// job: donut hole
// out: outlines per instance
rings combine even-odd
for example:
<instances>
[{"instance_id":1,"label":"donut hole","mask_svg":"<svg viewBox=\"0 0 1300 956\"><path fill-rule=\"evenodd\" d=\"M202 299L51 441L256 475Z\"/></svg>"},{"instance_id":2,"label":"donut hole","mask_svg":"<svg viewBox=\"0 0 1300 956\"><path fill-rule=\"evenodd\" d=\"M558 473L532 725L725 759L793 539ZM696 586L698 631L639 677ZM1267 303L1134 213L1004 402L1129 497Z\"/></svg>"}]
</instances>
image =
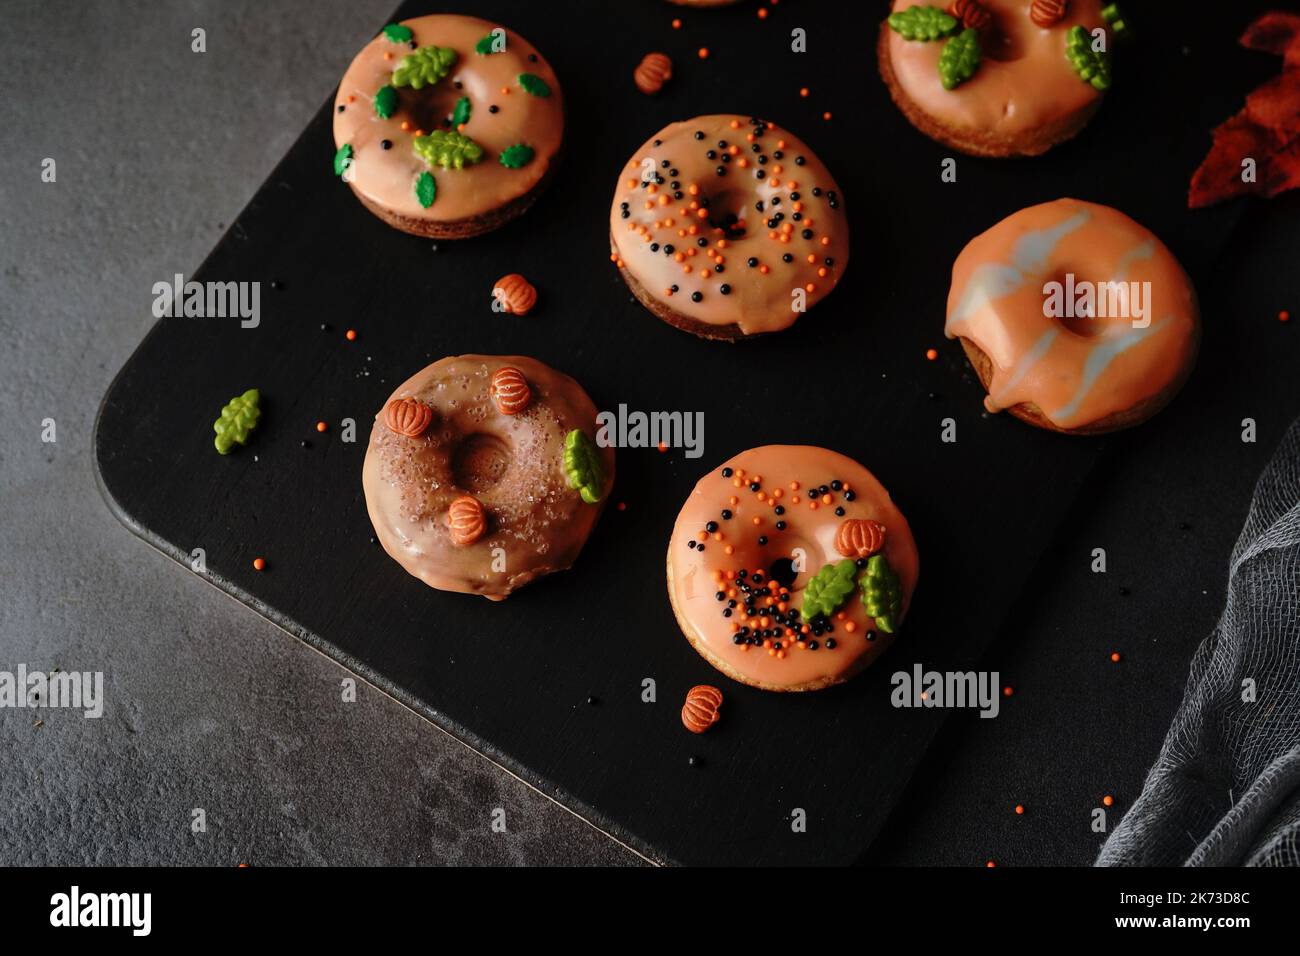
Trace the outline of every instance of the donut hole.
<instances>
[{"instance_id":1,"label":"donut hole","mask_svg":"<svg viewBox=\"0 0 1300 956\"><path fill-rule=\"evenodd\" d=\"M407 91L402 98L403 108L413 124L413 128L427 132L439 129L451 129L449 119L461 94L457 91L446 89L430 90L426 88L416 92Z\"/></svg>"},{"instance_id":2,"label":"donut hole","mask_svg":"<svg viewBox=\"0 0 1300 956\"><path fill-rule=\"evenodd\" d=\"M763 217L757 210L748 206L748 202L753 198L751 193L733 189L724 191L707 199L708 224L713 228L722 230L728 239L733 240L744 238L748 229L742 224L746 217Z\"/></svg>"},{"instance_id":3,"label":"donut hole","mask_svg":"<svg viewBox=\"0 0 1300 956\"><path fill-rule=\"evenodd\" d=\"M1027 46L1024 38L1019 30L1008 28L1002 17L995 17L994 22L980 34L981 57L998 62L1011 62L1023 58L1027 52ZM1026 22L1030 22L1027 17L1022 17Z\"/></svg>"},{"instance_id":4,"label":"donut hole","mask_svg":"<svg viewBox=\"0 0 1300 956\"><path fill-rule=\"evenodd\" d=\"M793 586L798 576L798 572L794 569L794 563L792 559L783 557L772 562L767 569L767 574L770 579L776 581L783 589L790 590Z\"/></svg>"},{"instance_id":5,"label":"donut hole","mask_svg":"<svg viewBox=\"0 0 1300 956\"><path fill-rule=\"evenodd\" d=\"M474 433L463 438L454 450L451 461L453 479L458 487L468 492L479 493L494 487L503 479L511 460L510 448L500 437L483 433Z\"/></svg>"},{"instance_id":6,"label":"donut hole","mask_svg":"<svg viewBox=\"0 0 1300 956\"><path fill-rule=\"evenodd\" d=\"M1092 314L1079 314L1079 302L1069 299L1065 293L1073 284L1067 281L1067 270L1061 270L1051 277L1062 291L1060 314L1051 316L1064 330L1073 335L1083 338L1094 338L1104 334L1108 326L1107 321L1096 316L1097 309L1095 299L1092 306ZM1074 284L1079 281L1076 274ZM1083 311L1088 312L1086 304Z\"/></svg>"}]
</instances>

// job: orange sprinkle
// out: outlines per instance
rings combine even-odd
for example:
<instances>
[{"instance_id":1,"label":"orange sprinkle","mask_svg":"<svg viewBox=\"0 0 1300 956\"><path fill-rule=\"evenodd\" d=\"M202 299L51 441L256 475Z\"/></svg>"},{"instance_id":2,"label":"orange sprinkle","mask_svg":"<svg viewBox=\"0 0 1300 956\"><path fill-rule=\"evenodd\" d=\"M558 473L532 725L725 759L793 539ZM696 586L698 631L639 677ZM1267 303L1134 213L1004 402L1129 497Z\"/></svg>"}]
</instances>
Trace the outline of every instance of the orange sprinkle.
<instances>
[{"instance_id":1,"label":"orange sprinkle","mask_svg":"<svg viewBox=\"0 0 1300 956\"><path fill-rule=\"evenodd\" d=\"M926 351L925 355L928 360L933 361L937 359L938 354L937 349L931 348Z\"/></svg>"},{"instance_id":2,"label":"orange sprinkle","mask_svg":"<svg viewBox=\"0 0 1300 956\"><path fill-rule=\"evenodd\" d=\"M1113 652L1110 656L1110 660L1115 663L1121 662L1121 655L1117 652Z\"/></svg>"},{"instance_id":3,"label":"orange sprinkle","mask_svg":"<svg viewBox=\"0 0 1300 956\"><path fill-rule=\"evenodd\" d=\"M667 450L667 446L665 442L662 441L658 443L658 451L661 453L665 453Z\"/></svg>"},{"instance_id":4,"label":"orange sprinkle","mask_svg":"<svg viewBox=\"0 0 1300 956\"><path fill-rule=\"evenodd\" d=\"M822 503L827 505L831 504L832 500L832 496L829 494L825 494L821 499Z\"/></svg>"},{"instance_id":5,"label":"orange sprinkle","mask_svg":"<svg viewBox=\"0 0 1300 956\"><path fill-rule=\"evenodd\" d=\"M818 501L810 501L808 502L810 510L817 510L818 506Z\"/></svg>"},{"instance_id":6,"label":"orange sprinkle","mask_svg":"<svg viewBox=\"0 0 1300 956\"><path fill-rule=\"evenodd\" d=\"M823 113L823 119L826 121L830 121L832 118L832 114L829 110Z\"/></svg>"},{"instance_id":7,"label":"orange sprinkle","mask_svg":"<svg viewBox=\"0 0 1300 956\"><path fill-rule=\"evenodd\" d=\"M1289 311L1285 310L1281 310L1278 314L1278 320L1284 323L1290 321L1290 315Z\"/></svg>"},{"instance_id":8,"label":"orange sprinkle","mask_svg":"<svg viewBox=\"0 0 1300 956\"><path fill-rule=\"evenodd\" d=\"M618 502L617 507L618 511L625 511L627 507L625 502Z\"/></svg>"},{"instance_id":9,"label":"orange sprinkle","mask_svg":"<svg viewBox=\"0 0 1300 956\"><path fill-rule=\"evenodd\" d=\"M696 534L697 540L701 542L707 542L709 536L707 531L702 530Z\"/></svg>"},{"instance_id":10,"label":"orange sprinkle","mask_svg":"<svg viewBox=\"0 0 1300 956\"><path fill-rule=\"evenodd\" d=\"M698 52L698 57L701 59L707 59L709 56L709 50L705 47L701 47Z\"/></svg>"},{"instance_id":11,"label":"orange sprinkle","mask_svg":"<svg viewBox=\"0 0 1300 956\"><path fill-rule=\"evenodd\" d=\"M1003 687L1003 697L1009 697L1014 694L1014 689L1010 685Z\"/></svg>"},{"instance_id":12,"label":"orange sprinkle","mask_svg":"<svg viewBox=\"0 0 1300 956\"><path fill-rule=\"evenodd\" d=\"M1023 815L1025 811L1024 806L1017 804L1014 809L1014 812L1018 815Z\"/></svg>"},{"instance_id":13,"label":"orange sprinkle","mask_svg":"<svg viewBox=\"0 0 1300 956\"><path fill-rule=\"evenodd\" d=\"M1112 795L1108 794L1102 797L1102 801L1103 805L1109 807L1114 804L1114 799Z\"/></svg>"},{"instance_id":14,"label":"orange sprinkle","mask_svg":"<svg viewBox=\"0 0 1300 956\"><path fill-rule=\"evenodd\" d=\"M384 59L387 60L391 60L392 56L391 52L385 52L384 55Z\"/></svg>"},{"instance_id":15,"label":"orange sprinkle","mask_svg":"<svg viewBox=\"0 0 1300 956\"><path fill-rule=\"evenodd\" d=\"M986 863L986 868L995 868L996 866L995 861L990 859Z\"/></svg>"},{"instance_id":16,"label":"orange sprinkle","mask_svg":"<svg viewBox=\"0 0 1300 956\"><path fill-rule=\"evenodd\" d=\"M808 97L810 95L810 91L808 87L804 87L799 90L799 95L804 98Z\"/></svg>"},{"instance_id":17,"label":"orange sprinkle","mask_svg":"<svg viewBox=\"0 0 1300 956\"><path fill-rule=\"evenodd\" d=\"M756 526L760 525L762 520L760 516L756 516L752 519L752 523Z\"/></svg>"},{"instance_id":18,"label":"orange sprinkle","mask_svg":"<svg viewBox=\"0 0 1300 956\"><path fill-rule=\"evenodd\" d=\"M348 329L345 334L345 338L349 341L355 341L357 337L357 332L353 329Z\"/></svg>"},{"instance_id":19,"label":"orange sprinkle","mask_svg":"<svg viewBox=\"0 0 1300 956\"><path fill-rule=\"evenodd\" d=\"M348 103L354 103L356 99L355 95L349 95L347 98Z\"/></svg>"},{"instance_id":20,"label":"orange sprinkle","mask_svg":"<svg viewBox=\"0 0 1300 956\"><path fill-rule=\"evenodd\" d=\"M252 563L255 570L260 571L264 570L266 565L265 559L261 557L256 557Z\"/></svg>"},{"instance_id":21,"label":"orange sprinkle","mask_svg":"<svg viewBox=\"0 0 1300 956\"><path fill-rule=\"evenodd\" d=\"M801 496L797 494L792 496L792 503L797 505L797 504L801 503Z\"/></svg>"},{"instance_id":22,"label":"orange sprinkle","mask_svg":"<svg viewBox=\"0 0 1300 956\"><path fill-rule=\"evenodd\" d=\"M788 484L791 491L798 491L800 487L800 483L797 481L792 481Z\"/></svg>"},{"instance_id":23,"label":"orange sprinkle","mask_svg":"<svg viewBox=\"0 0 1300 956\"><path fill-rule=\"evenodd\" d=\"M856 632L856 623L852 621L847 621L844 626L846 632L851 633Z\"/></svg>"},{"instance_id":24,"label":"orange sprinkle","mask_svg":"<svg viewBox=\"0 0 1300 956\"><path fill-rule=\"evenodd\" d=\"M406 131L410 130L410 123L405 120L401 122L400 127L402 130Z\"/></svg>"},{"instance_id":25,"label":"orange sprinkle","mask_svg":"<svg viewBox=\"0 0 1300 956\"><path fill-rule=\"evenodd\" d=\"M673 29L680 29L682 26L682 21L679 19L672 19L671 25Z\"/></svg>"},{"instance_id":26,"label":"orange sprinkle","mask_svg":"<svg viewBox=\"0 0 1300 956\"><path fill-rule=\"evenodd\" d=\"M733 545L724 545L724 553L728 555L733 554L734 550Z\"/></svg>"},{"instance_id":27,"label":"orange sprinkle","mask_svg":"<svg viewBox=\"0 0 1300 956\"><path fill-rule=\"evenodd\" d=\"M758 19L765 19L768 15L768 9L760 7L757 12Z\"/></svg>"},{"instance_id":28,"label":"orange sprinkle","mask_svg":"<svg viewBox=\"0 0 1300 956\"><path fill-rule=\"evenodd\" d=\"M318 421L316 424L316 430L320 433L327 431L328 427L327 423L323 421Z\"/></svg>"},{"instance_id":29,"label":"orange sprinkle","mask_svg":"<svg viewBox=\"0 0 1300 956\"><path fill-rule=\"evenodd\" d=\"M735 129L740 129L740 124L739 120L733 119L730 123L730 128ZM734 154L734 146L733 148L733 156Z\"/></svg>"}]
</instances>

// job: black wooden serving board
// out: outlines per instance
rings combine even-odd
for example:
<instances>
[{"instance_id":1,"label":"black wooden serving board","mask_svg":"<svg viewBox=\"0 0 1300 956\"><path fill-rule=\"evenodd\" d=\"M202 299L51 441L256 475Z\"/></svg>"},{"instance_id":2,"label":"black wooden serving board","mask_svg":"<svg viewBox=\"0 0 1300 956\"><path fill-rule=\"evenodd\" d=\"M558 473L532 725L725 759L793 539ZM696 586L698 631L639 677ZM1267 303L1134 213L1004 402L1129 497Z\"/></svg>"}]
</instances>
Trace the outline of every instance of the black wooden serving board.
<instances>
[{"instance_id":1,"label":"black wooden serving board","mask_svg":"<svg viewBox=\"0 0 1300 956\"><path fill-rule=\"evenodd\" d=\"M1079 139L1031 162L959 159L956 184L939 180L945 150L912 130L889 101L873 62L879 5L785 1L760 20L752 3L711 11L644 3L464 2L465 11L506 24L539 46L562 79L568 110L567 161L549 191L523 219L478 240L432 243L395 232L367 213L330 170L332 96L192 279L262 282L261 326L243 330L236 319L162 318L147 336L105 397L95 437L100 481L112 508L137 534L183 563L203 547L211 581L653 860L682 863L836 863L854 861L868 848L929 747L943 714L890 707L890 674L918 662L941 669L975 666L1108 443L1056 437L982 411L979 388L942 332L950 264L967 239L1022 206L1065 195L1116 205L1161 234L1196 277L1210 267L1230 231L1235 207L1188 213L1184 190L1213 124L1236 108L1236 94L1206 69L1260 69L1233 52L1240 22L1172 21L1165 3L1134 18L1141 40L1121 53L1117 89ZM537 582L501 603L426 589L373 545L359 478L371 419L395 385L431 360L465 352L531 354L578 378L601 407L705 413L705 455L621 448L612 501L574 570ZM679 636L662 582L666 541L680 503L703 472L744 448L775 442L822 444L861 460L886 484L911 522L923 560L912 612L898 645L850 685L813 695L764 694L720 678ZM801 134L836 172L852 224L853 257L842 287L788 332L733 346L700 341L658 322L633 300L607 259L607 210L621 165L662 124L711 111L762 115ZM228 398L252 386L262 389L264 418L250 446L224 458L213 452L211 422ZM678 712L686 689L707 680L725 688L724 721L702 738L683 731ZM541 305L526 319L491 312L492 282L516 270L536 282ZM632 68L651 49L671 54L677 76L658 98L643 97L631 83ZM940 442L942 418L957 420L958 442ZM808 53L791 52L793 28L807 30ZM432 12L429 3L405 3L396 19ZM340 421L358 422L356 443L341 441ZM644 679L656 681L657 703L642 701ZM796 808L807 814L806 833L790 826ZM335 51L341 72L353 51Z\"/></svg>"}]
</instances>

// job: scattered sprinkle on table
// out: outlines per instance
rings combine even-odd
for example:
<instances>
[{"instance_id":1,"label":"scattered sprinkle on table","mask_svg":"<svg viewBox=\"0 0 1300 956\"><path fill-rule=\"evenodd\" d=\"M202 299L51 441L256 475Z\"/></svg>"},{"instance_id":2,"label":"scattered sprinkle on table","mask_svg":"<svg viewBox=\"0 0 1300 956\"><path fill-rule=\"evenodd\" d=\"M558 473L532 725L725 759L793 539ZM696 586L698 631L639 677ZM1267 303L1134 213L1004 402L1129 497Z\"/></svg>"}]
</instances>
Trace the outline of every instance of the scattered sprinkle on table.
<instances>
[{"instance_id":1,"label":"scattered sprinkle on table","mask_svg":"<svg viewBox=\"0 0 1300 956\"><path fill-rule=\"evenodd\" d=\"M346 339L349 341L355 341L357 337L357 332L353 329L348 329L345 334Z\"/></svg>"},{"instance_id":2,"label":"scattered sprinkle on table","mask_svg":"<svg viewBox=\"0 0 1300 956\"><path fill-rule=\"evenodd\" d=\"M701 47L698 51L698 57L701 59L707 59L710 55L709 51L707 47Z\"/></svg>"},{"instance_id":3,"label":"scattered sprinkle on table","mask_svg":"<svg viewBox=\"0 0 1300 956\"><path fill-rule=\"evenodd\" d=\"M1121 661L1121 656L1119 652L1111 652L1110 659L1113 663L1117 663Z\"/></svg>"},{"instance_id":4,"label":"scattered sprinkle on table","mask_svg":"<svg viewBox=\"0 0 1300 956\"><path fill-rule=\"evenodd\" d=\"M1104 806L1109 807L1114 804L1114 800L1113 795L1107 794L1102 797L1102 802Z\"/></svg>"},{"instance_id":5,"label":"scattered sprinkle on table","mask_svg":"<svg viewBox=\"0 0 1300 956\"><path fill-rule=\"evenodd\" d=\"M252 561L253 568L258 571L262 571L266 568L266 563L265 559L261 557L257 557Z\"/></svg>"},{"instance_id":6,"label":"scattered sprinkle on table","mask_svg":"<svg viewBox=\"0 0 1300 956\"><path fill-rule=\"evenodd\" d=\"M1014 690L1012 686L1008 685L1003 688L1003 697L1009 697L1014 694Z\"/></svg>"},{"instance_id":7,"label":"scattered sprinkle on table","mask_svg":"<svg viewBox=\"0 0 1300 956\"><path fill-rule=\"evenodd\" d=\"M316 431L322 433L327 431L328 427L327 423L323 421L318 421L316 424Z\"/></svg>"},{"instance_id":8,"label":"scattered sprinkle on table","mask_svg":"<svg viewBox=\"0 0 1300 956\"><path fill-rule=\"evenodd\" d=\"M938 358L938 354L937 349L931 348L926 351L925 355L928 360L933 361Z\"/></svg>"},{"instance_id":9,"label":"scattered sprinkle on table","mask_svg":"<svg viewBox=\"0 0 1300 956\"><path fill-rule=\"evenodd\" d=\"M674 19L671 23L672 28L676 30L682 28L682 21L679 19Z\"/></svg>"},{"instance_id":10,"label":"scattered sprinkle on table","mask_svg":"<svg viewBox=\"0 0 1300 956\"><path fill-rule=\"evenodd\" d=\"M1290 320L1290 314L1286 309L1279 311L1278 316L1279 322L1285 323Z\"/></svg>"},{"instance_id":11,"label":"scattered sprinkle on table","mask_svg":"<svg viewBox=\"0 0 1300 956\"><path fill-rule=\"evenodd\" d=\"M986 868L993 868L997 865L994 860L990 859L985 864Z\"/></svg>"},{"instance_id":12,"label":"scattered sprinkle on table","mask_svg":"<svg viewBox=\"0 0 1300 956\"><path fill-rule=\"evenodd\" d=\"M800 88L799 95L803 98L807 98L810 94L810 89L806 87Z\"/></svg>"},{"instance_id":13,"label":"scattered sprinkle on table","mask_svg":"<svg viewBox=\"0 0 1300 956\"><path fill-rule=\"evenodd\" d=\"M1024 805L1017 804L1014 809L1014 812L1018 815L1023 815L1025 811Z\"/></svg>"}]
</instances>

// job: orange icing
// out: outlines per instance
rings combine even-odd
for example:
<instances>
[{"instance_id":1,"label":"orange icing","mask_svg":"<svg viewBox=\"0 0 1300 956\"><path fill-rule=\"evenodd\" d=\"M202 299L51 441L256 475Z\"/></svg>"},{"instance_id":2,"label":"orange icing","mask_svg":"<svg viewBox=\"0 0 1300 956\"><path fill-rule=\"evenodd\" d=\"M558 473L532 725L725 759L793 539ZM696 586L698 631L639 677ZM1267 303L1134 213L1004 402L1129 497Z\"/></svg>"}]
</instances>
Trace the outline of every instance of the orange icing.
<instances>
[{"instance_id":1,"label":"orange icing","mask_svg":"<svg viewBox=\"0 0 1300 956\"><path fill-rule=\"evenodd\" d=\"M982 60L975 75L952 91L943 89L937 64L945 41L909 41L889 28L889 57L895 77L907 96L927 114L948 126L974 129L1012 136L1074 113L1103 95L1079 78L1065 55L1067 33L1072 26L1081 25L1088 30L1105 25L1101 17L1102 0L1071 0L1064 18L1050 28L1039 27L1029 18L1030 0L980 0L992 16L992 24L981 33ZM892 12L920 5L945 6L941 3L912 0L893 0Z\"/></svg>"},{"instance_id":2,"label":"orange icing","mask_svg":"<svg viewBox=\"0 0 1300 956\"><path fill-rule=\"evenodd\" d=\"M1200 322L1194 289L1177 260L1153 233L1113 208L1071 199L1063 199L1019 210L970 242L956 259L948 301L946 336L967 338L990 356L994 369L985 403L990 412L1032 401L1058 428L1077 428L1129 408L1175 384L1193 358ZM1057 318L1044 315L1047 282L1065 282L1067 272L1074 274L1076 283L1150 283L1144 305L1146 327L1136 327L1132 315Z\"/></svg>"},{"instance_id":3,"label":"orange icing","mask_svg":"<svg viewBox=\"0 0 1300 956\"><path fill-rule=\"evenodd\" d=\"M668 125L643 145L621 170L611 209L610 228L615 260L624 264L654 298L691 319L716 326L738 325L745 334L777 331L793 324L800 314L792 308L797 288L809 309L835 288L849 260L848 225L842 196L829 171L806 144L791 133L766 122L756 128L746 116L710 115ZM730 214L743 221L744 229L723 229ZM661 181L642 183L648 169Z\"/></svg>"},{"instance_id":4,"label":"orange icing","mask_svg":"<svg viewBox=\"0 0 1300 956\"><path fill-rule=\"evenodd\" d=\"M918 577L919 559L907 521L869 470L843 455L815 446L773 446L746 450L703 476L681 509L668 546L674 572L669 581L670 598L679 616L687 621L713 656L762 686L777 689L817 682L833 683L877 656L889 644L890 635L875 631L856 590L833 617L834 631L820 638L818 650L798 646L800 634L775 639L783 648L734 643L738 627L760 625L772 612L801 607L806 583L826 564L844 560L835 548L838 530L845 517L878 521L887 529L882 552L902 583L904 616ZM794 557L798 548L804 553L804 569L788 589L789 601L780 601L779 590L759 604L760 613L744 618L744 594L736 584L736 572L745 569L749 581L756 569L767 579L773 562ZM839 481L846 487L818 497L814 489ZM723 615L731 598L738 602L730 618ZM717 532L708 532L709 521L717 523ZM719 602L715 594L721 590L727 598ZM833 648L826 647L827 636L836 642ZM785 521L785 530L777 530L776 522Z\"/></svg>"},{"instance_id":5,"label":"orange icing","mask_svg":"<svg viewBox=\"0 0 1300 956\"><path fill-rule=\"evenodd\" d=\"M459 56L450 73L437 84L419 89L399 88L399 107L388 120L377 116L372 99L411 50L408 44L392 43L381 33L360 51L342 78L337 95L333 128L336 148L350 143L354 157L346 176L354 189L371 201L405 216L439 222L474 218L527 194L546 175L560 148L564 126L562 89L550 66L525 39L507 29L505 51L486 55L475 52L475 45L499 26L479 18L436 14L402 21L413 33L418 46L452 47ZM460 129L486 150L479 163L460 169L429 168L413 149L414 135L449 128L443 124L461 97L468 97L472 105L471 117ZM502 151L521 142L535 149L534 159L519 169L504 168L498 160ZM416 178L428 169L437 181L437 198L427 209L421 206L414 189ZM518 76L526 72L540 76L552 89L549 97L531 96L519 87ZM381 144L385 139L392 144L386 151Z\"/></svg>"}]
</instances>

